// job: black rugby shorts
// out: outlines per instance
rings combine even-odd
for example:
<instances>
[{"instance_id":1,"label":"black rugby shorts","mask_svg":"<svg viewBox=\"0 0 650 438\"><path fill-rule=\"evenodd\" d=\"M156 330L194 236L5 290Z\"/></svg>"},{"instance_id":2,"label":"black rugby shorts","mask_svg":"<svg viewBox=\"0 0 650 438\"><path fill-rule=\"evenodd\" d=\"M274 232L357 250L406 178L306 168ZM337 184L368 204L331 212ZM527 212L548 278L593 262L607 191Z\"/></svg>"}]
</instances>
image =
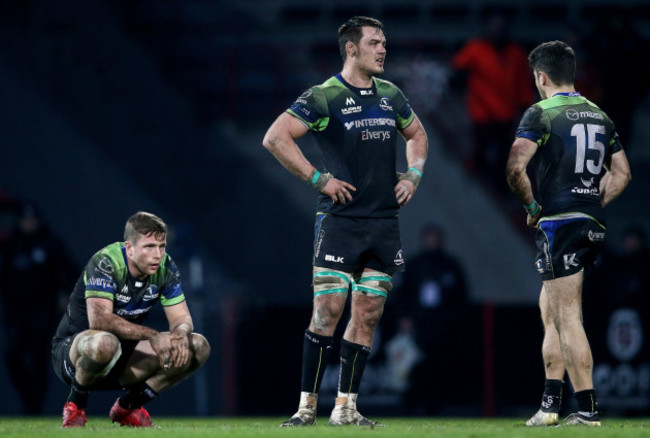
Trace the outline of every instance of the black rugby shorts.
<instances>
[{"instance_id":1,"label":"black rugby shorts","mask_svg":"<svg viewBox=\"0 0 650 438\"><path fill-rule=\"evenodd\" d=\"M350 273L361 273L365 267L388 274L404 270L404 261L397 217L379 218L354 218L318 213L316 217L313 262L314 266L337 270Z\"/></svg>"},{"instance_id":2,"label":"black rugby shorts","mask_svg":"<svg viewBox=\"0 0 650 438\"><path fill-rule=\"evenodd\" d=\"M543 218L537 227L536 236L537 253L535 265L543 280L548 280L568 276L593 266L602 247L605 236L605 227L594 220L581 216L567 215L551 219Z\"/></svg>"}]
</instances>

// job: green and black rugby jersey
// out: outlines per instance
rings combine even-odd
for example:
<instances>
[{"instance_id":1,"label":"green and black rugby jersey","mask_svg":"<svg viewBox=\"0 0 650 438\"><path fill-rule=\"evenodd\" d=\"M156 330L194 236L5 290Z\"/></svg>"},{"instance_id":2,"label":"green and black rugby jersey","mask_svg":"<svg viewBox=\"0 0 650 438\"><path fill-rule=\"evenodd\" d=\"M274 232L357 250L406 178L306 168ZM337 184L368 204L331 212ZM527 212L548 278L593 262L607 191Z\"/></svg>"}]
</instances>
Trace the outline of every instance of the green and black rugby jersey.
<instances>
[{"instance_id":1,"label":"green and black rugby jersey","mask_svg":"<svg viewBox=\"0 0 650 438\"><path fill-rule=\"evenodd\" d=\"M543 208L542 215L546 217L564 213L580 212L602 220L601 198L599 189L601 179L605 172L603 164L610 156L622 149L613 122L600 108L576 92L572 93L559 93L530 107L523 116L515 136L529 139L540 145L534 159L536 184L539 202Z\"/></svg>"},{"instance_id":2,"label":"green and black rugby jersey","mask_svg":"<svg viewBox=\"0 0 650 438\"><path fill-rule=\"evenodd\" d=\"M357 88L347 83L339 74L320 85L312 87L300 96L287 111L307 125L314 134L323 158L323 169L319 169L353 185L357 190L351 193L353 198L352 202L334 204L329 196L321 195L318 202L318 211L348 217L388 217L397 215L399 207L396 198L394 188L397 183L396 168L396 150L398 131L407 128L414 120L415 115L400 89L389 81L374 78L372 88Z\"/></svg>"},{"instance_id":3,"label":"green and black rugby jersey","mask_svg":"<svg viewBox=\"0 0 650 438\"><path fill-rule=\"evenodd\" d=\"M157 273L142 280L138 280L129 273L124 243L116 242L102 249L93 255L76 284L70 297L68 306L55 335L55 341L80 332L89 328L86 304L86 299L92 297L104 298L112 301L114 305L113 313L131 322L139 324L144 321L152 308L159 300L164 307L177 304L185 300L181 284L179 271L172 259L165 253Z\"/></svg>"}]
</instances>

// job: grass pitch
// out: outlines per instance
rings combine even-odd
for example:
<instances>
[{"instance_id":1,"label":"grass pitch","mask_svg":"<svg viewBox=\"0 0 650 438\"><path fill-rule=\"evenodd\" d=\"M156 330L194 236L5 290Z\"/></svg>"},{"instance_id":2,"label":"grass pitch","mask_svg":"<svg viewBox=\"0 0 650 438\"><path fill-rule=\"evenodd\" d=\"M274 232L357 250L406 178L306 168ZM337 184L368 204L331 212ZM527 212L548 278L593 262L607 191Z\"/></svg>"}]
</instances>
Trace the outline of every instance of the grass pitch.
<instances>
[{"instance_id":1,"label":"grass pitch","mask_svg":"<svg viewBox=\"0 0 650 438\"><path fill-rule=\"evenodd\" d=\"M319 418L316 427L292 428L280 428L279 424L287 418L250 418L246 417L228 418L175 418L165 417L153 418L159 428L153 429L136 429L122 428L111 423L107 417L90 417L86 428L61 430L61 419L57 417L0 418L0 437L51 437L64 436L69 437L90 436L94 438L123 437L162 437L185 438L204 437L285 438L289 437L312 438L364 437L403 438L433 437L438 438L489 438L572 437L606 438L613 437L650 437L650 418L629 419L605 419L601 428L580 426L545 428L528 428L524 426L525 419L413 418L375 418L388 426L375 428L354 426L338 427L327 427L327 417Z\"/></svg>"}]
</instances>

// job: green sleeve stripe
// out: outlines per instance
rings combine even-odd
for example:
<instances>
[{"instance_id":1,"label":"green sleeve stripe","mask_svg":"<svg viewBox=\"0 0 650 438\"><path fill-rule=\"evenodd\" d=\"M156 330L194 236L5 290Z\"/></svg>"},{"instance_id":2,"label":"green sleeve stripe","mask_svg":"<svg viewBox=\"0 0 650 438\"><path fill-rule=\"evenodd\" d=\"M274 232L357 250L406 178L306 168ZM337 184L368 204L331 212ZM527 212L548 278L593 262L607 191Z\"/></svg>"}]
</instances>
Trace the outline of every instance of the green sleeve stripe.
<instances>
[{"instance_id":1,"label":"green sleeve stripe","mask_svg":"<svg viewBox=\"0 0 650 438\"><path fill-rule=\"evenodd\" d=\"M412 111L410 116L406 119L403 118L398 115L397 121L398 129L402 130L406 128L412 123L415 118L415 113L416 112Z\"/></svg>"},{"instance_id":2,"label":"green sleeve stripe","mask_svg":"<svg viewBox=\"0 0 650 438\"><path fill-rule=\"evenodd\" d=\"M334 276L340 278L344 280L345 280L349 285L350 281L349 277L341 273L333 271L320 271L322 272L318 272L313 275L314 277L327 276Z\"/></svg>"},{"instance_id":3,"label":"green sleeve stripe","mask_svg":"<svg viewBox=\"0 0 650 438\"><path fill-rule=\"evenodd\" d=\"M112 301L114 300L114 295L111 293L101 291L87 290L85 292L85 298L95 297L108 299Z\"/></svg>"},{"instance_id":4,"label":"green sleeve stripe","mask_svg":"<svg viewBox=\"0 0 650 438\"><path fill-rule=\"evenodd\" d=\"M348 292L348 288L334 288L332 289L327 289L320 291L314 293L314 296L324 295L327 294L342 293L346 293Z\"/></svg>"},{"instance_id":5,"label":"green sleeve stripe","mask_svg":"<svg viewBox=\"0 0 650 438\"><path fill-rule=\"evenodd\" d=\"M180 295L180 296L170 299L166 299L161 297L160 301L162 306L171 306L182 302L186 300L185 299L184 295Z\"/></svg>"},{"instance_id":6,"label":"green sleeve stripe","mask_svg":"<svg viewBox=\"0 0 650 438\"><path fill-rule=\"evenodd\" d=\"M358 283L362 283L370 281L378 281L391 282L391 280L392 280L390 276L369 276L367 277L361 277L361 278Z\"/></svg>"},{"instance_id":7,"label":"green sleeve stripe","mask_svg":"<svg viewBox=\"0 0 650 438\"><path fill-rule=\"evenodd\" d=\"M378 289L373 288L365 286L357 285L356 284L353 288L353 292L356 290L382 296L383 297L387 297L387 293Z\"/></svg>"}]
</instances>

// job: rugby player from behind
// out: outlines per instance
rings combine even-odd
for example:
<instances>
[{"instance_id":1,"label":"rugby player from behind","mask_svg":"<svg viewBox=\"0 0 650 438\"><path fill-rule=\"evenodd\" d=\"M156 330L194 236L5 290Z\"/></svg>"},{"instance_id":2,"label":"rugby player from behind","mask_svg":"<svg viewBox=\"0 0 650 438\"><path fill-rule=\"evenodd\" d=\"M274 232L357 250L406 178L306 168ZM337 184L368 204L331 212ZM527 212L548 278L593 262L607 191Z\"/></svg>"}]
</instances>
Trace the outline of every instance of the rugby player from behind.
<instances>
[{"instance_id":1,"label":"rugby player from behind","mask_svg":"<svg viewBox=\"0 0 650 438\"><path fill-rule=\"evenodd\" d=\"M528 109L520 122L507 164L507 182L527 212L527 225L536 228L537 255L535 265L542 278L542 285L539 302L544 329L542 352L546 378L540 410L526 422L526 426L549 426L558 424L564 374L568 372L579 410L566 417L565 425L601 426L601 416L593 384L593 360L589 343L582 322L582 288L585 268L593 266L606 234L603 209L620 195L631 179L629 164L612 121L600 108L582 96L574 88L576 61L574 50L561 40L540 44L531 52L528 59L542 100ZM534 157L538 202L535 198L526 167Z\"/></svg>"}]
</instances>

